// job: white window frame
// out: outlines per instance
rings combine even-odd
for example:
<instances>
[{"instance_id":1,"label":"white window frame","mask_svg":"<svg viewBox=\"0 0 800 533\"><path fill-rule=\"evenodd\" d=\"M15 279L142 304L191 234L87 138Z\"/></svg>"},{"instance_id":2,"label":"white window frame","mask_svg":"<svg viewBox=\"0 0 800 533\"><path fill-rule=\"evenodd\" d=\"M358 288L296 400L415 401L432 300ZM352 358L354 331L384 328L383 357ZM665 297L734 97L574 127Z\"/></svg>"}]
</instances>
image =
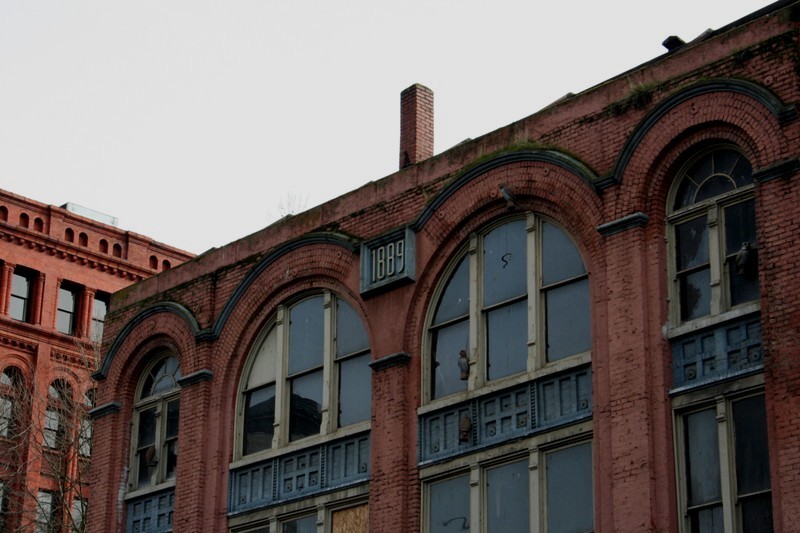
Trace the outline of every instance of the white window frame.
<instances>
[{"instance_id":1,"label":"white window frame","mask_svg":"<svg viewBox=\"0 0 800 533\"><path fill-rule=\"evenodd\" d=\"M586 421L565 428L561 428L548 433L537 435L520 442L511 443L471 455L459 457L449 462L424 468L420 472L423 501L420 532L429 533L430 507L430 486L434 483L467 474L469 475L469 530L473 533L489 533L485 512L487 471L492 468L527 459L529 475L529 530L543 533L547 533L547 518L546 457L549 453L578 445L589 444L592 451L592 488L593 500L596 499L594 488L595 452L595 444L592 437L593 421ZM594 520L596 513L594 501L592 515Z\"/></svg>"},{"instance_id":2,"label":"white window frame","mask_svg":"<svg viewBox=\"0 0 800 533\"><path fill-rule=\"evenodd\" d=\"M675 465L678 494L678 511L680 533L687 533L691 531L687 506L687 484L684 416L714 407L716 411L722 509L725 531L740 531L737 497L734 439L733 435L732 402L746 398L756 396L764 396L764 378L763 373L743 378L735 382L717 385L673 398L673 432L675 456Z\"/></svg>"},{"instance_id":3,"label":"white window frame","mask_svg":"<svg viewBox=\"0 0 800 533\"><path fill-rule=\"evenodd\" d=\"M697 203L677 209L673 208L681 184L688 169L701 158L719 150L732 150L739 153L743 158L748 159L737 146L726 143L719 143L693 154L677 173L667 201L668 274L670 281L668 288L669 300L669 322L667 334L670 338L711 326L755 312L760 309L759 299L734 305L730 302L730 275L726 266L724 208L755 199L755 184L749 184ZM681 319L680 282L677 270L677 225L703 216L707 217L706 229L708 233L710 282L710 311L708 315L686 320Z\"/></svg>"},{"instance_id":4,"label":"white window frame","mask_svg":"<svg viewBox=\"0 0 800 533\"><path fill-rule=\"evenodd\" d=\"M170 357L174 357L178 363L176 380L181 378L180 359L177 353L170 351L165 351L154 358L142 374L136 389L133 421L131 425L130 466L127 497L134 497L175 485L175 477L167 478L166 467L167 448L169 443L166 437L168 416L167 411L168 405L175 400L180 401L180 386L176 383L175 387L167 391L149 396L143 399L141 397L146 380L156 366ZM158 462L150 476L151 480L150 484L140 487L138 483L139 460L138 455L138 439L141 413L155 407L155 429L154 446L159 458ZM180 424L180 403L179 405L178 424ZM177 435L173 440L179 440L180 430Z\"/></svg>"},{"instance_id":5,"label":"white window frame","mask_svg":"<svg viewBox=\"0 0 800 533\"><path fill-rule=\"evenodd\" d=\"M486 369L486 322L483 307L483 287L480 257L482 253L482 238L493 230L522 217L509 217L503 218L470 234L467 245L454 258L443 273L435 291L427 312L422 375L423 407L418 410L420 414L463 400L478 390L489 392L526 382L538 377L577 367L591 361L591 346L586 350L551 362L547 362L545 297L547 291L542 282L542 227L544 223L550 224L561 231L571 242L580 255L584 270L584 274L552 284L557 286L590 279L590 274L580 248L570 233L554 220L537 213L529 212L524 215L526 227L526 261L528 346L526 371L492 380L488 379ZM469 263L469 331L469 374L466 390L438 398L432 398L433 330L432 326L437 308L451 277L465 256ZM589 305L587 312L591 314L591 284L588 297ZM589 326L589 336L591 344L591 316Z\"/></svg>"},{"instance_id":6,"label":"white window frame","mask_svg":"<svg viewBox=\"0 0 800 533\"><path fill-rule=\"evenodd\" d=\"M306 293L278 307L277 311L257 339L245 365L240 381L237 402L237 420L234 446L236 461L232 467L306 447L333 438L343 437L368 430L370 426L370 419L339 427L338 415L339 393L338 389L341 362L370 353L370 347L336 358L336 301L340 300L350 306L359 317L366 333L366 324L358 312L357 306L330 291L326 290ZM310 298L323 297L323 348L321 425L319 433L290 441L290 401L291 379L288 374L288 362L289 318L292 307ZM277 348L275 356L275 395L274 430L271 448L243 455L246 397L249 390L254 390L264 385L247 389L247 382L262 346L272 332L276 335ZM371 403L371 388L370 397L364 400Z\"/></svg>"}]
</instances>

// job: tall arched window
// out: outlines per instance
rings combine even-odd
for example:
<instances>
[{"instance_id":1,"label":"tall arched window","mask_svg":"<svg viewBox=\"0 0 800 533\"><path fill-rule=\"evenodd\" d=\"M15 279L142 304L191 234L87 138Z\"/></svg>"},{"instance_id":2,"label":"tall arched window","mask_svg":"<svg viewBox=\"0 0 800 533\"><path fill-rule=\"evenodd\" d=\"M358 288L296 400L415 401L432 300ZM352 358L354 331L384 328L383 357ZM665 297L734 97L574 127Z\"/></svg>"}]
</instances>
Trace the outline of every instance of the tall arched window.
<instances>
[{"instance_id":1,"label":"tall arched window","mask_svg":"<svg viewBox=\"0 0 800 533\"><path fill-rule=\"evenodd\" d=\"M52 382L48 391L48 404L45 413L45 419L42 442L44 447L55 450L63 450L68 444L71 416L75 416L72 403L72 389L66 381L60 379Z\"/></svg>"},{"instance_id":2,"label":"tall arched window","mask_svg":"<svg viewBox=\"0 0 800 533\"><path fill-rule=\"evenodd\" d=\"M16 433L16 425L18 421L19 397L19 392L22 385L22 374L20 370L12 365L4 369L0 376L0 437L5 438L13 438Z\"/></svg>"},{"instance_id":3,"label":"tall arched window","mask_svg":"<svg viewBox=\"0 0 800 533\"><path fill-rule=\"evenodd\" d=\"M754 190L751 164L734 146L723 145L701 152L687 162L679 174L672 201L669 218L671 237L674 246L673 277L673 318L676 323L689 321L711 315L718 315L738 306L758 299L758 245L756 237Z\"/></svg>"},{"instance_id":4,"label":"tall arched window","mask_svg":"<svg viewBox=\"0 0 800 533\"><path fill-rule=\"evenodd\" d=\"M241 455L248 455L314 435L334 433L338 428L366 422L370 418L371 379L369 343L366 331L359 315L352 306L327 290L280 307L274 319L257 342L247 364L241 386L240 412L241 426Z\"/></svg>"},{"instance_id":5,"label":"tall arched window","mask_svg":"<svg viewBox=\"0 0 800 533\"><path fill-rule=\"evenodd\" d=\"M467 250L453 262L434 307L429 328L430 356L427 360L427 399L432 400L518 374L535 370L579 354L588 354L590 349L589 293L588 276L579 251L569 236L556 224L535 214L528 214L526 218L506 220L471 236Z\"/></svg>"},{"instance_id":6,"label":"tall arched window","mask_svg":"<svg viewBox=\"0 0 800 533\"><path fill-rule=\"evenodd\" d=\"M138 387L135 406L134 429L132 442L131 489L138 489L162 483L175 478L178 452L178 433L180 405L178 380L181 376L178 358L174 355L168 353L160 356L148 368Z\"/></svg>"}]
</instances>

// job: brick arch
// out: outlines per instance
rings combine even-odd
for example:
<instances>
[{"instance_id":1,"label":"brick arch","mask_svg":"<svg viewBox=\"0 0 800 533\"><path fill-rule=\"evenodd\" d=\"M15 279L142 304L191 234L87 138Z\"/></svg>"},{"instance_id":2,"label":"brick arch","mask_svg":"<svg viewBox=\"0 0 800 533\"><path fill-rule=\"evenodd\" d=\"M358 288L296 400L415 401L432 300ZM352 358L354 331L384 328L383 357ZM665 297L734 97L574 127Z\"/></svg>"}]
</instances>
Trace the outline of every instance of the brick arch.
<instances>
[{"instance_id":1,"label":"brick arch","mask_svg":"<svg viewBox=\"0 0 800 533\"><path fill-rule=\"evenodd\" d=\"M175 350L179 358L182 373L185 375L200 368L196 357L192 357L196 351L196 339L201 333L197 321L185 307L173 302L162 302L146 309L137 315L127 323L116 337L103 360L99 370L92 375L97 380L109 380L109 385L105 390L119 391L127 386L127 382L141 370L142 361L160 346Z\"/></svg>"},{"instance_id":2,"label":"brick arch","mask_svg":"<svg viewBox=\"0 0 800 533\"><path fill-rule=\"evenodd\" d=\"M269 268L262 269L240 296L224 327L214 342L212 359L209 367L214 374L211 402L218 407L220 432L214 438L213 448L221 451L222 456L228 457L233 449L237 402L241 377L250 354L261 334L274 316L279 305L303 295L327 289L347 301L360 315L372 347L373 332L367 319L362 300L356 290L350 288L358 286L359 261L355 252L347 252L337 245L319 244L295 249L270 263Z\"/></svg>"},{"instance_id":3,"label":"brick arch","mask_svg":"<svg viewBox=\"0 0 800 533\"><path fill-rule=\"evenodd\" d=\"M619 156L614 171L614 178L630 192L621 196L613 218L638 211L646 211L654 198L658 198L671 177L666 176L682 153L698 143L715 139L736 144L748 157L754 169L771 166L785 157L793 156L788 141L780 125L796 116L794 108L783 105L773 94L758 85L740 80L717 80L693 86L678 93L663 103L648 115L629 138Z\"/></svg>"},{"instance_id":4,"label":"brick arch","mask_svg":"<svg viewBox=\"0 0 800 533\"><path fill-rule=\"evenodd\" d=\"M360 314L369 339L373 338L360 296L352 287L358 287L359 258L353 251L347 252L337 245L318 244L294 249L271 262L268 268L261 269L236 300L236 306L231 310L222 330L215 340L212 371L221 378L216 387L222 395L222 402L235 402L239 379L247 358L260 334L274 315L279 305L307 293L323 290L329 290L346 300Z\"/></svg>"},{"instance_id":5,"label":"brick arch","mask_svg":"<svg viewBox=\"0 0 800 533\"><path fill-rule=\"evenodd\" d=\"M226 303L220 315L212 328L212 334L214 338L218 337L228 321L233 310L239 305L239 301L266 269L273 268L274 263L280 260L286 255L296 250L304 249L307 255L310 246L317 245L331 245L343 248L351 253L355 251L355 247L353 243L343 236L332 233L312 233L295 240L287 242L277 247L266 255L245 277L236 288ZM311 265L316 262L316 257L309 257ZM298 272L297 266L293 269L285 273ZM305 270L306 264L300 265L300 271ZM324 273L325 269L318 269Z\"/></svg>"},{"instance_id":6,"label":"brick arch","mask_svg":"<svg viewBox=\"0 0 800 533\"><path fill-rule=\"evenodd\" d=\"M493 168L460 187L444 201L424 225L420 238L426 238L431 251L428 258L422 261L424 266L418 276L408 315L404 343L406 351L415 355L420 350L419 339L424 338L426 313L432 304L434 292L444 273L472 232L479 230L492 221L517 212L531 211L554 220L575 240L591 277L597 280L593 285L593 294L602 292L602 272L604 268L604 256L602 252L602 239L596 228L602 221L602 203L594 188L587 186L587 182L574 174L572 169L543 160L530 161L516 161L508 165ZM501 183L514 195L515 207L510 209L500 190Z\"/></svg>"}]
</instances>

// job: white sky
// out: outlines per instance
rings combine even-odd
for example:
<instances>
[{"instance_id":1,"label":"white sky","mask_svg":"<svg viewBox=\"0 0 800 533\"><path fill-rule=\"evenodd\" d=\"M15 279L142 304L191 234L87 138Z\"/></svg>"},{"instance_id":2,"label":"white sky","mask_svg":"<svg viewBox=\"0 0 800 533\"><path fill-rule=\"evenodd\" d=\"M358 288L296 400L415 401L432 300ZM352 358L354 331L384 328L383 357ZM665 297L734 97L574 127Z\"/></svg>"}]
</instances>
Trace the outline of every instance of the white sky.
<instances>
[{"instance_id":1,"label":"white sky","mask_svg":"<svg viewBox=\"0 0 800 533\"><path fill-rule=\"evenodd\" d=\"M0 0L0 188L56 206L69 201L119 218L119 226L196 254L239 238L270 224L287 208L309 208L397 170L399 145L399 93L416 81L430 87L435 93L436 153L529 115L569 92L577 93L663 53L662 40L673 33L688 41L710 27L716 29L770 3L764 0L575 0L569 1L473 0L321 1L299 0Z\"/></svg>"}]
</instances>

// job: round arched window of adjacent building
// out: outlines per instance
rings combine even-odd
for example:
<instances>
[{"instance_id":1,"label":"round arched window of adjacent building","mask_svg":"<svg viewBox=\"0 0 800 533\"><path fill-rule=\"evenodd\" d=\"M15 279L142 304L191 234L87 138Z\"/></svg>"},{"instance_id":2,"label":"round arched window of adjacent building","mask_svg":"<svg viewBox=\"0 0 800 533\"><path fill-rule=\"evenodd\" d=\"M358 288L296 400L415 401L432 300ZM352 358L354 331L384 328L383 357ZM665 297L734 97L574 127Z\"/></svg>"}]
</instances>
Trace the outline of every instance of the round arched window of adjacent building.
<instances>
[{"instance_id":1,"label":"round arched window of adjacent building","mask_svg":"<svg viewBox=\"0 0 800 533\"><path fill-rule=\"evenodd\" d=\"M18 421L19 412L19 404L21 388L23 382L22 373L17 367L9 366L4 369L0 376L0 438L15 438L17 431L16 425Z\"/></svg>"},{"instance_id":2,"label":"round arched window of adjacent building","mask_svg":"<svg viewBox=\"0 0 800 533\"><path fill-rule=\"evenodd\" d=\"M275 316L259 338L247 362L241 384L241 397L239 402L240 452L243 456L284 445L310 436L332 434L342 427L368 423L371 412L371 374L368 336L360 316L350 304L326 290L280 306Z\"/></svg>"},{"instance_id":3,"label":"round arched window of adjacent building","mask_svg":"<svg viewBox=\"0 0 800 533\"><path fill-rule=\"evenodd\" d=\"M506 219L472 235L466 248L449 267L430 316L426 368L427 400L433 400L546 366L590 351L590 323L588 275L578 248L565 231L552 221L530 212L525 218Z\"/></svg>"},{"instance_id":4,"label":"round arched window of adjacent building","mask_svg":"<svg viewBox=\"0 0 800 533\"><path fill-rule=\"evenodd\" d=\"M698 152L683 167L678 174L671 198L669 221L673 255L671 266L673 277L673 320L676 324L722 313L758 299L758 246L756 235L754 189L751 163L734 146L722 145Z\"/></svg>"},{"instance_id":5,"label":"round arched window of adjacent building","mask_svg":"<svg viewBox=\"0 0 800 533\"><path fill-rule=\"evenodd\" d=\"M131 489L138 489L159 484L174 479L177 465L179 413L180 409L179 389L178 380L182 376L177 355L166 353L159 356L146 370L137 390L132 443Z\"/></svg>"}]
</instances>

